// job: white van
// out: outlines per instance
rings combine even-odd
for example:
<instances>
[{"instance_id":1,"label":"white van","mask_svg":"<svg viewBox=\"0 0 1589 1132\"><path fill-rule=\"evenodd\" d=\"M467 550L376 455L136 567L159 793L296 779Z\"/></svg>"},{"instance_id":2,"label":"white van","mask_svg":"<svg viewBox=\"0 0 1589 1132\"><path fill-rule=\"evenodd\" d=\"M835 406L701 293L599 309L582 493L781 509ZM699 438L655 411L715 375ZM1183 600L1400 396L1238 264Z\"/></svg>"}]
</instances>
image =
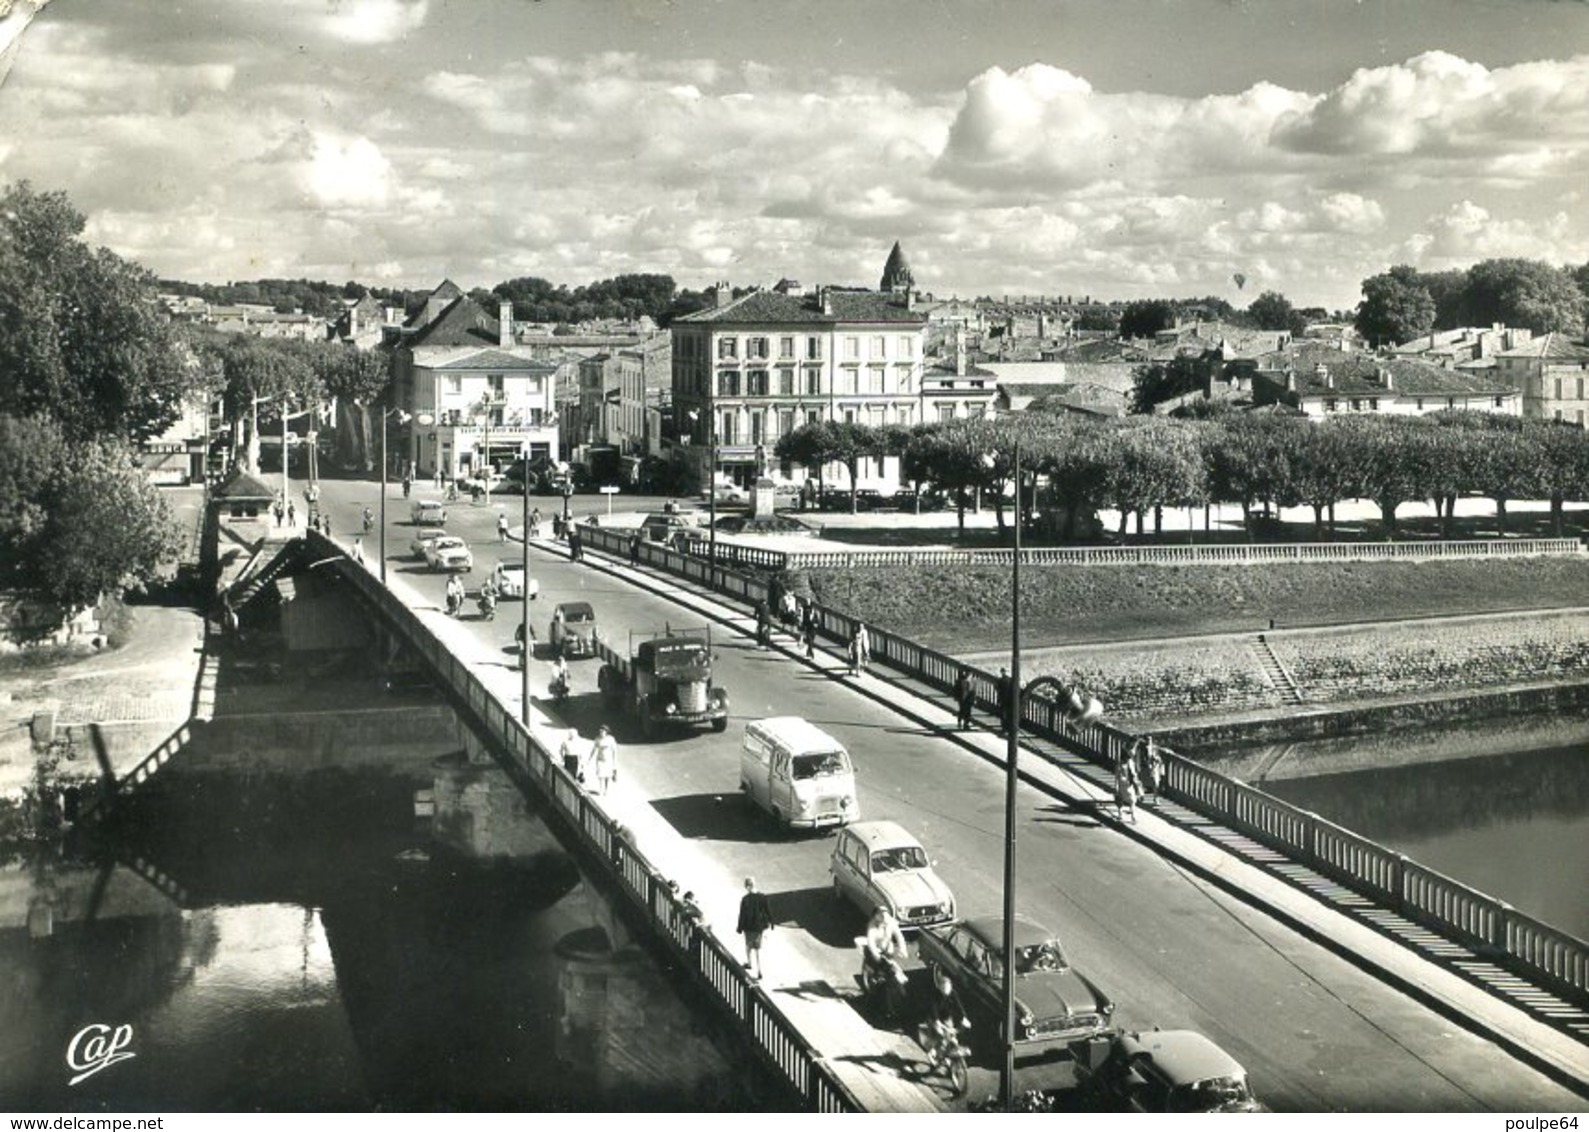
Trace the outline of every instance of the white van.
<instances>
[{"instance_id":1,"label":"white van","mask_svg":"<svg viewBox=\"0 0 1589 1132\"><path fill-rule=\"evenodd\" d=\"M852 761L843 745L810 722L798 717L776 717L751 722L746 726L741 755L741 789L754 805L770 813L780 824L801 828L844 825L859 818Z\"/></svg>"}]
</instances>

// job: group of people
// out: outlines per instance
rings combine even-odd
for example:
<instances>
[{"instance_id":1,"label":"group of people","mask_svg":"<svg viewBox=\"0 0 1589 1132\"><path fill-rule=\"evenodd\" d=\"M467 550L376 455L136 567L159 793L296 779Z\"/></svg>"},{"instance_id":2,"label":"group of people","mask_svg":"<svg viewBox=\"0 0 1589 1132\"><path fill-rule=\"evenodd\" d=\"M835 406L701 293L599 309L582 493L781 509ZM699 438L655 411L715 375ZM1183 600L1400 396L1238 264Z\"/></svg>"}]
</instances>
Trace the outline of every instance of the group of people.
<instances>
[{"instance_id":1,"label":"group of people","mask_svg":"<svg viewBox=\"0 0 1589 1132\"><path fill-rule=\"evenodd\" d=\"M617 744L608 727L603 725L598 728L597 737L586 751L581 749L583 742L577 729L569 729L560 747L559 756L564 770L578 782L587 786L591 793L605 795L618 778Z\"/></svg>"},{"instance_id":2,"label":"group of people","mask_svg":"<svg viewBox=\"0 0 1589 1132\"><path fill-rule=\"evenodd\" d=\"M1116 761L1114 769L1114 790L1118 818L1136 824L1136 806L1139 801L1156 799L1163 773L1163 755L1152 736L1137 738L1130 749Z\"/></svg>"},{"instance_id":3,"label":"group of people","mask_svg":"<svg viewBox=\"0 0 1589 1132\"><path fill-rule=\"evenodd\" d=\"M284 521L289 527L296 526L296 510L293 502L289 499L284 506L281 500L277 498L272 505L271 510L277 527L282 526Z\"/></svg>"}]
</instances>

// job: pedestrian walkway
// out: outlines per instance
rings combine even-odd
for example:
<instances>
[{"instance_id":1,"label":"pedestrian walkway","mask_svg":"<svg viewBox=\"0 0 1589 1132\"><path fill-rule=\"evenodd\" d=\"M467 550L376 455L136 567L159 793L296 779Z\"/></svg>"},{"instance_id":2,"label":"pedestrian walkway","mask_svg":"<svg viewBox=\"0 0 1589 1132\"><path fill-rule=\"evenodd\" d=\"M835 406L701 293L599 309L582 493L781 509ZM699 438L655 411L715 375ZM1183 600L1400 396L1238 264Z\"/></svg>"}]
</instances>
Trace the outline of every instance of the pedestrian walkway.
<instances>
[{"instance_id":1,"label":"pedestrian walkway","mask_svg":"<svg viewBox=\"0 0 1589 1132\"><path fill-rule=\"evenodd\" d=\"M1581 1010L1488 964L1482 957L1428 932L1270 850L1222 828L1181 807L1163 802L1139 809L1137 823L1122 825L1114 815L1110 772L1077 754L1025 737L1020 767L1023 781L1099 818L1259 907L1377 975L1564 1080L1589 1086L1589 1020ZM1003 766L1007 742L991 731L956 732L954 706L947 696L888 671L849 675L847 662L833 646L820 646L815 661L805 661L802 650L788 633L775 632L772 646L797 663L812 664L921 724L950 734L983 759ZM671 598L752 638L756 630L754 615L695 585L630 566L627 562L587 547L586 564ZM560 544L542 543L543 548L566 554Z\"/></svg>"}]
</instances>

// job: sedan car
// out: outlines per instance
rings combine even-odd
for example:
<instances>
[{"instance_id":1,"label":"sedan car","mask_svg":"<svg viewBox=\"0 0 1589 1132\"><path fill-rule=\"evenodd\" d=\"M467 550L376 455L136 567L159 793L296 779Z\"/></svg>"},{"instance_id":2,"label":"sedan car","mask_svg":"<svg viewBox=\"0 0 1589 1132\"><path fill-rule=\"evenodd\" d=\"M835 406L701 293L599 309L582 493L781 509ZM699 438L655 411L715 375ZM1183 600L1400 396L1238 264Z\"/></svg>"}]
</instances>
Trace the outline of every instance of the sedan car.
<instances>
[{"instance_id":1,"label":"sedan car","mask_svg":"<svg viewBox=\"0 0 1589 1132\"><path fill-rule=\"evenodd\" d=\"M1246 1112L1267 1111L1253 1095L1244 1068L1209 1038L1189 1030L1155 1030L1135 1033L1113 1032L1075 1043L1071 1046L1078 1089L1093 1109L1165 1113Z\"/></svg>"},{"instance_id":2,"label":"sedan car","mask_svg":"<svg viewBox=\"0 0 1589 1132\"><path fill-rule=\"evenodd\" d=\"M553 653L568 658L590 657L596 655L597 622L593 608L587 601L559 603L555 608L548 635Z\"/></svg>"},{"instance_id":3,"label":"sedan car","mask_svg":"<svg viewBox=\"0 0 1589 1132\"><path fill-rule=\"evenodd\" d=\"M855 822L839 832L829 861L835 895L851 902L867 914L880 905L886 907L902 927L913 928L951 921L955 916L955 901L947 886L935 872L923 846L902 827L891 820Z\"/></svg>"},{"instance_id":4,"label":"sedan car","mask_svg":"<svg viewBox=\"0 0 1589 1132\"><path fill-rule=\"evenodd\" d=\"M1017 915L1014 925L1016 1042L1026 1044L1071 1041L1107 1030L1115 1006L1103 991L1071 966L1058 940L1046 928ZM917 951L924 962L947 972L966 1007L984 1020L983 1034L1002 1031L1004 959L1003 918L990 916L922 930Z\"/></svg>"},{"instance_id":5,"label":"sedan car","mask_svg":"<svg viewBox=\"0 0 1589 1132\"><path fill-rule=\"evenodd\" d=\"M500 595L505 598L537 598L539 593L538 581L532 577L528 577L521 561L505 560L499 562L493 571L492 578Z\"/></svg>"},{"instance_id":6,"label":"sedan car","mask_svg":"<svg viewBox=\"0 0 1589 1132\"><path fill-rule=\"evenodd\" d=\"M439 527L422 527L415 534L410 544L410 549L414 557L428 561L428 549L435 540L447 537L445 530Z\"/></svg>"},{"instance_id":7,"label":"sedan car","mask_svg":"<svg viewBox=\"0 0 1589 1132\"><path fill-rule=\"evenodd\" d=\"M411 503L410 514L411 524L415 526L444 526L447 521L447 513L442 503L430 500L416 500Z\"/></svg>"},{"instance_id":8,"label":"sedan car","mask_svg":"<svg viewBox=\"0 0 1589 1132\"><path fill-rule=\"evenodd\" d=\"M473 568L472 554L463 539L451 536L444 536L431 541L425 552L427 564L432 571L441 571L471 573Z\"/></svg>"}]
</instances>

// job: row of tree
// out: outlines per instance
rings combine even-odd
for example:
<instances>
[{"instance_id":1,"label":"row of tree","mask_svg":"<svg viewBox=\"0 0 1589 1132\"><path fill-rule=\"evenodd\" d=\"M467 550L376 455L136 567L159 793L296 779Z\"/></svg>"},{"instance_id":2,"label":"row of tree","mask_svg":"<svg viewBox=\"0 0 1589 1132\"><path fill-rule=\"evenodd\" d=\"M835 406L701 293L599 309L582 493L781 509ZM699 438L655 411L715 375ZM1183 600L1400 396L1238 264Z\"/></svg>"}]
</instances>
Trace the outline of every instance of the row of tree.
<instances>
[{"instance_id":1,"label":"row of tree","mask_svg":"<svg viewBox=\"0 0 1589 1132\"><path fill-rule=\"evenodd\" d=\"M1575 268L1558 268L1539 261L1513 258L1482 261L1463 271L1423 272L1404 264L1362 281L1363 299L1356 312L1355 327L1374 346L1406 343L1432 331L1466 326L1487 327L1496 324L1529 329L1538 334L1558 331L1575 337L1584 332L1589 315L1589 263Z\"/></svg>"},{"instance_id":2,"label":"row of tree","mask_svg":"<svg viewBox=\"0 0 1589 1132\"><path fill-rule=\"evenodd\" d=\"M835 462L848 468L852 507L861 459L898 456L906 480L950 494L962 511L976 492L994 501L1000 528L1005 527L1005 495L1013 495L1019 447L1023 512L1035 505L1062 517L1061 536L1076 537L1100 510L1117 510L1122 535L1131 516L1158 515L1162 510L1225 503L1239 504L1250 537L1256 505L1312 508L1319 538L1334 533L1334 505L1357 498L1377 503L1387 537L1396 534L1396 509L1404 503L1431 500L1449 538L1455 499L1468 495L1493 499L1503 535L1508 501L1547 498L1559 535L1565 501L1589 501L1589 434L1573 426L1472 412L1447 412L1426 417L1344 416L1317 422L1303 418L1231 413L1196 421L1152 416L1109 420L1041 413L903 427L825 421L804 426L778 440L777 457L815 469Z\"/></svg>"}]
</instances>

